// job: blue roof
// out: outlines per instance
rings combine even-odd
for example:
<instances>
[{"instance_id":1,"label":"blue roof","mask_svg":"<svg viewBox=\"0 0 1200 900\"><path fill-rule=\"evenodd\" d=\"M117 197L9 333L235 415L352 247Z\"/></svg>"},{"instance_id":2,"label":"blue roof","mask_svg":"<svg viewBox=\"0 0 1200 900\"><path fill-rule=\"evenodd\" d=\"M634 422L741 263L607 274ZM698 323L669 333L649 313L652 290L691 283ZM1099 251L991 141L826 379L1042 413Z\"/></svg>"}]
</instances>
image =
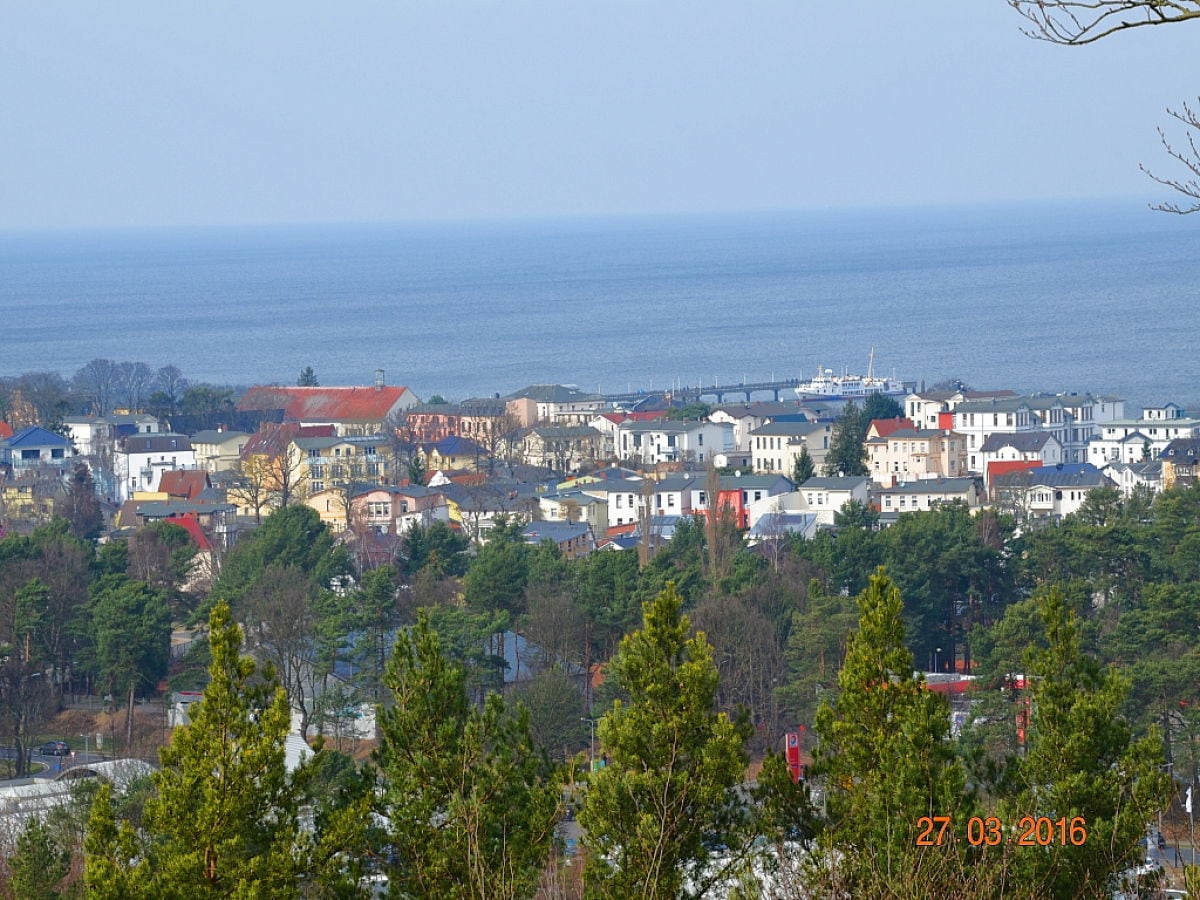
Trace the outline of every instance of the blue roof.
<instances>
[{"instance_id":1,"label":"blue roof","mask_svg":"<svg viewBox=\"0 0 1200 900\"><path fill-rule=\"evenodd\" d=\"M31 448L48 446L68 448L72 445L69 440L64 437L39 426L29 426L14 434L6 443L9 448L16 449L22 446Z\"/></svg>"}]
</instances>

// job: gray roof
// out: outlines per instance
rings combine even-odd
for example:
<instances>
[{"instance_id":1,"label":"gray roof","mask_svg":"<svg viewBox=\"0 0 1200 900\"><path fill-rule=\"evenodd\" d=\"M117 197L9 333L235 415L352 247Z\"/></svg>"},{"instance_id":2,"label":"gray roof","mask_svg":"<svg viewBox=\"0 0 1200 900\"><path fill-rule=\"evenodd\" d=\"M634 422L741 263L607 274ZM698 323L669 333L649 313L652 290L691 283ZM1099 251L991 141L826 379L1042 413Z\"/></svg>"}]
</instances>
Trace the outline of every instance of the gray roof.
<instances>
[{"instance_id":1,"label":"gray roof","mask_svg":"<svg viewBox=\"0 0 1200 900\"><path fill-rule=\"evenodd\" d=\"M250 434L239 431L220 431L213 429L196 432L191 437L191 441L195 444L201 443L212 444L222 443L237 439L248 438Z\"/></svg>"},{"instance_id":2,"label":"gray roof","mask_svg":"<svg viewBox=\"0 0 1200 900\"><path fill-rule=\"evenodd\" d=\"M813 489L832 490L847 490L852 491L869 482L869 478L865 476L816 476L805 481L801 487L805 490Z\"/></svg>"},{"instance_id":3,"label":"gray roof","mask_svg":"<svg viewBox=\"0 0 1200 900\"><path fill-rule=\"evenodd\" d=\"M944 436L946 432L941 429L921 429L901 428L886 434L867 439L864 443L873 444L879 443L886 444L889 440L898 439L918 440L925 439L930 439Z\"/></svg>"},{"instance_id":4,"label":"gray roof","mask_svg":"<svg viewBox=\"0 0 1200 900\"><path fill-rule=\"evenodd\" d=\"M810 434L829 429L830 423L790 421L769 422L748 432L750 436L795 436L802 437Z\"/></svg>"},{"instance_id":5,"label":"gray roof","mask_svg":"<svg viewBox=\"0 0 1200 900\"><path fill-rule=\"evenodd\" d=\"M989 435L980 447L981 453L996 452L1005 447L1011 447L1020 452L1034 452L1039 451L1050 441L1058 442L1051 433L1038 431L1011 433L994 433Z\"/></svg>"},{"instance_id":6,"label":"gray roof","mask_svg":"<svg viewBox=\"0 0 1200 900\"><path fill-rule=\"evenodd\" d=\"M1067 487L1110 487L1114 486L1112 481L1094 466L1087 463L1041 467L1021 470L1005 473L993 478L993 485L999 487L1024 486Z\"/></svg>"},{"instance_id":7,"label":"gray roof","mask_svg":"<svg viewBox=\"0 0 1200 900\"><path fill-rule=\"evenodd\" d=\"M720 490L744 489L743 490L782 488L782 493L794 489L794 483L784 475L778 474L768 475L720 475Z\"/></svg>"},{"instance_id":8,"label":"gray roof","mask_svg":"<svg viewBox=\"0 0 1200 900\"><path fill-rule=\"evenodd\" d=\"M687 420L683 421L675 420L660 419L648 422L627 420L618 424L618 429L623 432L640 433L652 433L656 432L673 433L687 433L706 423L696 420ZM719 427L733 427L728 423L714 423Z\"/></svg>"},{"instance_id":9,"label":"gray roof","mask_svg":"<svg viewBox=\"0 0 1200 900\"><path fill-rule=\"evenodd\" d=\"M193 449L189 438L183 435L168 433L132 435L125 438L123 445L125 452L130 453L158 452L163 451L189 451Z\"/></svg>"},{"instance_id":10,"label":"gray roof","mask_svg":"<svg viewBox=\"0 0 1200 900\"><path fill-rule=\"evenodd\" d=\"M590 526L585 523L573 523L554 521L537 521L530 523L523 528L522 532L527 542L534 543L539 543L543 540L550 540L557 544L590 535Z\"/></svg>"},{"instance_id":11,"label":"gray roof","mask_svg":"<svg viewBox=\"0 0 1200 900\"><path fill-rule=\"evenodd\" d=\"M573 387L554 384L534 384L526 387L509 395L506 399L529 399L542 402L562 403L592 401L602 401L606 399L601 395L587 394Z\"/></svg>"},{"instance_id":12,"label":"gray roof","mask_svg":"<svg viewBox=\"0 0 1200 900\"><path fill-rule=\"evenodd\" d=\"M594 439L602 437L601 432L587 425L578 425L576 426L539 426L531 429L531 433L537 435L544 440L583 439Z\"/></svg>"},{"instance_id":13,"label":"gray roof","mask_svg":"<svg viewBox=\"0 0 1200 900\"><path fill-rule=\"evenodd\" d=\"M923 479L877 489L876 494L911 494L915 493L934 494L958 494L965 493L980 486L978 480L972 477Z\"/></svg>"}]
</instances>

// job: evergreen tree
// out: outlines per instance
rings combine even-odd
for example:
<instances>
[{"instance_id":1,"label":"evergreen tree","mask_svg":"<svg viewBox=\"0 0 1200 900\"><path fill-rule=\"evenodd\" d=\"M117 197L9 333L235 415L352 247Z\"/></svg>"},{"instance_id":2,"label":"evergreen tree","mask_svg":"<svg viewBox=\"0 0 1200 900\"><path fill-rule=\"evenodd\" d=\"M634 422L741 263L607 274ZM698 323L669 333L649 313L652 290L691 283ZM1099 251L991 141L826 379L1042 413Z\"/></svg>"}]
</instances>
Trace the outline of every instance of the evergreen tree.
<instances>
[{"instance_id":1,"label":"evergreen tree","mask_svg":"<svg viewBox=\"0 0 1200 900\"><path fill-rule=\"evenodd\" d=\"M145 804L145 845L136 849L128 825L116 825L108 796L98 797L89 827L87 878L89 896L106 897L202 898L215 897L294 898L299 895L303 860L296 795L284 765L284 744L291 716L283 690L272 680L260 680L253 660L239 655L241 636L226 604L217 604L210 617L211 677L202 701L192 707L192 723L177 730L170 745L161 751L162 768L154 776L155 793Z\"/></svg>"},{"instance_id":2,"label":"evergreen tree","mask_svg":"<svg viewBox=\"0 0 1200 900\"><path fill-rule=\"evenodd\" d=\"M561 788L544 756L534 748L525 711L508 711L500 694L489 693L481 709L469 703L463 667L448 660L424 612L411 632L400 633L385 680L394 697L394 705L380 710L381 744L376 756L382 781L381 813L388 821L388 838L396 863L388 871L393 897L508 898L531 896L550 850Z\"/></svg>"},{"instance_id":3,"label":"evergreen tree","mask_svg":"<svg viewBox=\"0 0 1200 900\"><path fill-rule=\"evenodd\" d=\"M931 879L931 854L944 856L933 867L940 871L953 861L954 846L917 847L918 821L922 816L951 816L965 823L970 814L970 799L964 797L964 776L949 740L950 713L944 697L926 689L922 676L914 674L912 654L905 648L900 591L880 568L859 597L859 627L850 640L835 700L822 702L815 719L819 740L814 771L826 780L828 823L824 834L814 878L832 878L838 890L854 896L879 896L883 887L911 884L920 878Z\"/></svg>"},{"instance_id":4,"label":"evergreen tree","mask_svg":"<svg viewBox=\"0 0 1200 900\"><path fill-rule=\"evenodd\" d=\"M300 370L297 381L297 386L304 387L315 387L320 385L312 365L309 365Z\"/></svg>"},{"instance_id":5,"label":"evergreen tree","mask_svg":"<svg viewBox=\"0 0 1200 900\"><path fill-rule=\"evenodd\" d=\"M1040 896L1050 898L1109 897L1109 878L1142 860L1144 827L1168 802L1170 783L1163 770L1162 737L1152 733L1136 741L1118 711L1130 687L1126 679L1083 652L1078 620L1060 591L1054 588L1038 598L1048 646L1029 654L1029 672L1032 677L1030 738L1026 756L1014 760L1011 781L1018 792L1002 806L1004 821L1018 822L1022 816L1072 822L1079 818L1087 838L1063 841L1057 837L1042 852L1015 854L1016 876L1024 883L1039 886Z\"/></svg>"},{"instance_id":6,"label":"evergreen tree","mask_svg":"<svg viewBox=\"0 0 1200 900\"><path fill-rule=\"evenodd\" d=\"M16 851L8 860L12 888L19 900L54 900L62 895L56 888L68 872L70 853L53 831L39 819L35 817L29 820L17 840Z\"/></svg>"},{"instance_id":7,"label":"evergreen tree","mask_svg":"<svg viewBox=\"0 0 1200 900\"><path fill-rule=\"evenodd\" d=\"M523 612L525 589L528 578L528 566L531 549L524 542L520 524L516 519L509 523L504 516L498 516L485 544L480 550L464 579L464 594L468 607L483 611L503 611L514 615Z\"/></svg>"},{"instance_id":8,"label":"evergreen tree","mask_svg":"<svg viewBox=\"0 0 1200 900\"><path fill-rule=\"evenodd\" d=\"M727 876L733 861L745 861L747 814L736 789L744 777L747 759L743 746L749 731L748 726L714 710L718 677L711 648L701 633L689 638L690 623L681 613L682 598L670 583L655 600L643 605L643 627L625 638L608 672L628 701L618 700L599 723L598 734L608 763L591 774L580 820L590 849L585 868L589 896L605 898L671 898L703 894L717 880ZM710 849L716 841L725 845L720 858Z\"/></svg>"},{"instance_id":9,"label":"evergreen tree","mask_svg":"<svg viewBox=\"0 0 1200 900\"><path fill-rule=\"evenodd\" d=\"M839 417L834 424L833 433L825 460L824 473L828 476L859 476L868 474L864 441L869 420L865 422L860 412L853 402L848 401Z\"/></svg>"},{"instance_id":10,"label":"evergreen tree","mask_svg":"<svg viewBox=\"0 0 1200 900\"><path fill-rule=\"evenodd\" d=\"M803 445L800 454L796 457L793 469L792 479L796 486L798 487L815 475L815 464L811 456L808 451L807 445Z\"/></svg>"}]
</instances>

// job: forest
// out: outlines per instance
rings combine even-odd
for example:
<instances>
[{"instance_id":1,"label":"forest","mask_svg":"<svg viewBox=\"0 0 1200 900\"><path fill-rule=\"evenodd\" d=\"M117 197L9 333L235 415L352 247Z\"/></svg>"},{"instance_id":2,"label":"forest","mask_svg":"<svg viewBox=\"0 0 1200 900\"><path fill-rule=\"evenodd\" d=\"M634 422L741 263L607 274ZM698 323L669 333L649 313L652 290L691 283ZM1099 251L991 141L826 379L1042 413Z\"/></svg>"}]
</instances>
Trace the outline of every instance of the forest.
<instances>
[{"instance_id":1,"label":"forest","mask_svg":"<svg viewBox=\"0 0 1200 900\"><path fill-rule=\"evenodd\" d=\"M549 544L525 545L516 523L501 522L479 549L442 523L409 531L396 564L367 568L304 506L280 508L198 580L194 547L180 527L159 523L103 545L74 533L68 519L0 542L0 739L21 752L54 732L55 717L82 697L108 710L113 753L141 756L161 767L151 779L120 791L89 778L73 802L9 835L4 884L11 897L367 896L385 882L394 896L569 897L684 896L927 896L931 884L950 897L1109 897L1117 876L1142 860L1146 830L1161 821L1176 843L1187 841L1181 801L1197 770L1197 629L1200 625L1200 488L1151 494L1093 491L1081 512L1058 523L1020 527L1004 514L947 505L878 530L872 510L850 507L812 541L781 537L750 548L726 517L686 521L658 552L606 551L567 561ZM134 712L176 690L205 691L189 726L137 736ZM284 769L284 740L293 723L321 732L305 765ZM779 753L785 733L804 734L807 778L793 785ZM365 704L378 711L378 740L346 740L343 720ZM931 671L972 677L970 690L950 703L925 685ZM1010 839L1024 817L1059 829L1034 847ZM508 640L531 653L519 680L506 667ZM578 821L582 866L564 843L563 822ZM945 819L948 827L927 847L922 828ZM186 652L171 652L172 633L193 636Z\"/></svg>"}]
</instances>

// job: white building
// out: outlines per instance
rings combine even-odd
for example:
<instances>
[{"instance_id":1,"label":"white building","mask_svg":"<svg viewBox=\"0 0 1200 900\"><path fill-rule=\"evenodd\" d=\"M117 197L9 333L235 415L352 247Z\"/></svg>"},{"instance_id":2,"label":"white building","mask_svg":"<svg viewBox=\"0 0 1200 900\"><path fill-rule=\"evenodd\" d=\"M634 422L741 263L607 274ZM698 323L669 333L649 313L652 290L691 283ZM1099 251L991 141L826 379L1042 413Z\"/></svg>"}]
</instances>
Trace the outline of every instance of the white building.
<instances>
[{"instance_id":1,"label":"white building","mask_svg":"<svg viewBox=\"0 0 1200 900\"><path fill-rule=\"evenodd\" d=\"M617 454L621 459L635 460L644 466L653 466L660 463L694 463L703 464L715 455L733 451L733 424L702 421L682 421L658 420L649 422L625 421L617 427Z\"/></svg>"},{"instance_id":2,"label":"white building","mask_svg":"<svg viewBox=\"0 0 1200 900\"><path fill-rule=\"evenodd\" d=\"M833 425L828 422L775 421L752 430L749 436L754 472L767 474L774 473L790 476L794 470L795 463L806 447L817 471L823 467L832 439Z\"/></svg>"},{"instance_id":3,"label":"white building","mask_svg":"<svg viewBox=\"0 0 1200 900\"><path fill-rule=\"evenodd\" d=\"M1026 518L1042 518L1057 519L1078 511L1091 491L1100 488L1115 488L1116 484L1091 464L1068 464L1057 466L1020 470L999 475L993 481L991 489L993 502Z\"/></svg>"},{"instance_id":4,"label":"white building","mask_svg":"<svg viewBox=\"0 0 1200 900\"><path fill-rule=\"evenodd\" d=\"M1093 466L1102 467L1111 462L1136 463L1156 458L1174 440L1200 437L1200 420L1186 416L1185 411L1175 404L1169 403L1164 406L1143 408L1138 419L1115 419L1100 426L1099 432L1087 445L1086 458Z\"/></svg>"},{"instance_id":5,"label":"white building","mask_svg":"<svg viewBox=\"0 0 1200 900\"><path fill-rule=\"evenodd\" d=\"M157 492L163 472L176 469L196 469L197 465L194 451L188 437L170 433L128 436L116 450L113 461L116 478L117 501L121 503L129 499L137 492Z\"/></svg>"}]
</instances>

